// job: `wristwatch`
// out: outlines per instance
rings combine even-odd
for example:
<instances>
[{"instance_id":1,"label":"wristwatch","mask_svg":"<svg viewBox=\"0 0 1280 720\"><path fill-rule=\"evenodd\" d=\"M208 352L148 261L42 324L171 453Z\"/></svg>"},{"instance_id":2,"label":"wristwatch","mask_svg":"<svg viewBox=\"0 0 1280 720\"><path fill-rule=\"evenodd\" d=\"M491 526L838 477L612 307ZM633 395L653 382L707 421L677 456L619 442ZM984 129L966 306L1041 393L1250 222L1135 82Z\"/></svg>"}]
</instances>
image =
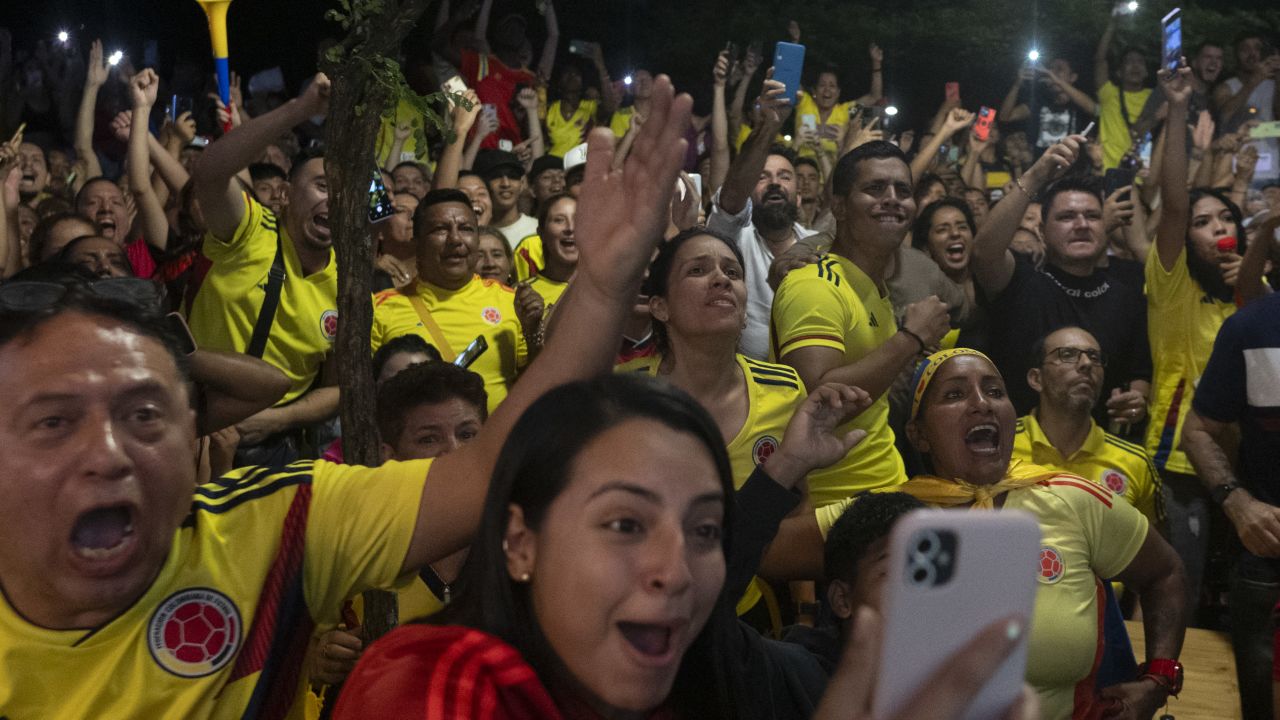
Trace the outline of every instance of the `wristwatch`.
<instances>
[{"instance_id":1,"label":"wristwatch","mask_svg":"<svg viewBox=\"0 0 1280 720\"><path fill-rule=\"evenodd\" d=\"M1237 483L1232 481L1227 483L1215 486L1211 489L1210 494L1212 499L1217 505L1222 506L1230 494L1235 490L1243 488Z\"/></svg>"},{"instance_id":2,"label":"wristwatch","mask_svg":"<svg viewBox=\"0 0 1280 720\"><path fill-rule=\"evenodd\" d=\"M1149 677L1167 689L1169 694L1176 697L1180 692L1182 688L1184 673L1183 665L1176 659L1157 658L1139 665L1138 670L1139 678Z\"/></svg>"}]
</instances>

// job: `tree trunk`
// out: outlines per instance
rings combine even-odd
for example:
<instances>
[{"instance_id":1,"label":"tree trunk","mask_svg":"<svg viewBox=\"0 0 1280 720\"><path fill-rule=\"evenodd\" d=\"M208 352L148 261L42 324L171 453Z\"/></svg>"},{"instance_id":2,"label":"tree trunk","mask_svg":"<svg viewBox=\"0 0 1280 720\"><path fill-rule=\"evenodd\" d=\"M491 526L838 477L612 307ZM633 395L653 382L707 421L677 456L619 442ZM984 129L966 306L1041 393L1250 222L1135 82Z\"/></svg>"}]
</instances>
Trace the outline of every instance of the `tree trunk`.
<instances>
[{"instance_id":1,"label":"tree trunk","mask_svg":"<svg viewBox=\"0 0 1280 720\"><path fill-rule=\"evenodd\" d=\"M322 60L322 67L332 82L328 119L325 129L326 169L329 191L329 220L337 259L339 324L335 352L341 395L340 411L344 460L349 463L370 466L378 464L378 438L375 423L375 391L370 349L372 318L371 286L374 260L368 217L368 189L376 164L373 154L383 112L393 99L390 85L375 81L370 70L383 58L396 59L402 38L426 9L426 0L405 0L401 2L351 3L357 11L343 46L345 51L339 61ZM367 644L397 625L397 605L394 593L383 591L365 592L363 632Z\"/></svg>"}]
</instances>

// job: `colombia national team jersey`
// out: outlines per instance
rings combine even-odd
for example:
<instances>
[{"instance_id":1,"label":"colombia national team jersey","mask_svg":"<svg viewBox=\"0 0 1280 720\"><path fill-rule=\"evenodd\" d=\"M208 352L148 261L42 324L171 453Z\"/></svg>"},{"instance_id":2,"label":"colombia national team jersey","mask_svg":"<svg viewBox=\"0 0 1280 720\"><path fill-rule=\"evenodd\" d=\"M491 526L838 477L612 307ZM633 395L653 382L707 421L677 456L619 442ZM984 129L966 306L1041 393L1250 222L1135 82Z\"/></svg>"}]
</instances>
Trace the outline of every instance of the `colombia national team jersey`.
<instances>
[{"instance_id":1,"label":"colombia national team jersey","mask_svg":"<svg viewBox=\"0 0 1280 720\"><path fill-rule=\"evenodd\" d=\"M793 271L786 276L776 293L772 309L771 347L773 359L781 359L794 350L809 347L831 348L840 352L842 365L858 361L889 340L898 331L890 297L881 295L875 283L851 261L836 254L828 254L818 262ZM840 433L862 428L868 435L852 452L846 463L810 474L809 479L810 498L815 507L831 504L862 491L900 484L906 480L903 462L895 447L895 435L888 423L888 390L874 399L871 407L840 428Z\"/></svg>"},{"instance_id":2,"label":"colombia national team jersey","mask_svg":"<svg viewBox=\"0 0 1280 720\"><path fill-rule=\"evenodd\" d=\"M191 511L177 530L166 561L150 587L128 610L100 628L50 631L27 622L4 599L0 603L0 713L12 720L31 718L281 718L302 695L299 675L309 636L317 623L333 622L344 599L369 588L393 586L412 538L430 460L388 464L375 469L308 460L280 468L244 468L195 489Z\"/></svg>"},{"instance_id":3,"label":"colombia national team jersey","mask_svg":"<svg viewBox=\"0 0 1280 720\"><path fill-rule=\"evenodd\" d=\"M375 351L383 344L401 335L416 334L438 349L445 360L450 362L480 335L485 337L488 347L469 368L484 379L490 413L505 398L518 373L528 362L526 342L515 311L514 290L496 281L481 279L478 275L457 291L446 290L420 280L405 291L417 294L440 329L449 347L443 347L426 327L408 296L397 290L388 290L374 295L374 315L371 336L371 348Z\"/></svg>"},{"instance_id":4,"label":"colombia national team jersey","mask_svg":"<svg viewBox=\"0 0 1280 720\"><path fill-rule=\"evenodd\" d=\"M232 237L224 240L207 234L202 245L202 255L211 263L188 309L188 320L193 337L200 348L240 353L247 349L265 297L265 288L279 243L283 251L285 274L278 306L262 359L281 370L290 380L290 388L279 404L293 401L312 387L325 356L330 352L337 333L337 267L332 249L325 269L306 276L287 229L266 207L244 194L245 212Z\"/></svg>"}]
</instances>

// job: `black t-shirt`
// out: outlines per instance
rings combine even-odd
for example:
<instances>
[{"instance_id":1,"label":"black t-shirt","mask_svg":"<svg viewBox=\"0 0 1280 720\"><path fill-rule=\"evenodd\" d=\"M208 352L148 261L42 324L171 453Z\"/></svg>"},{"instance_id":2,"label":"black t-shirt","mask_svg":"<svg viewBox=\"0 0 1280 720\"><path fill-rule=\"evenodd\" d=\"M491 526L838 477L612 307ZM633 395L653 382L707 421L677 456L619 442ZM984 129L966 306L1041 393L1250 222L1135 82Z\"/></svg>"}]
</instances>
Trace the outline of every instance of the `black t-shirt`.
<instances>
[{"instance_id":1,"label":"black t-shirt","mask_svg":"<svg viewBox=\"0 0 1280 720\"><path fill-rule=\"evenodd\" d=\"M1280 505L1280 476L1276 469L1280 464L1280 292L1254 301L1225 321L1216 339L1212 353L1195 391L1193 409L1204 417L1224 423L1238 422L1241 430L1238 475L1243 485L1257 498L1272 505Z\"/></svg>"},{"instance_id":2,"label":"black t-shirt","mask_svg":"<svg viewBox=\"0 0 1280 720\"><path fill-rule=\"evenodd\" d=\"M1111 259L1108 267L1097 270L1088 277L1077 277L1048 264L1038 272L1027 257L1015 253L1015 270L1007 287L995 297L988 297L979 289L978 297L989 316L986 341L972 344L989 355L1002 374L1018 415L1028 414L1038 402L1038 397L1025 380L1027 371L1040 360L1031 356L1032 347L1038 339L1061 327L1080 326L1096 337L1107 360L1102 395L1093 415L1103 426L1107 422L1105 402L1113 388L1122 388L1132 380L1151 380L1152 369L1147 331L1146 302L1141 281L1136 282L1132 261ZM959 343L967 346L972 338L962 333Z\"/></svg>"}]
</instances>

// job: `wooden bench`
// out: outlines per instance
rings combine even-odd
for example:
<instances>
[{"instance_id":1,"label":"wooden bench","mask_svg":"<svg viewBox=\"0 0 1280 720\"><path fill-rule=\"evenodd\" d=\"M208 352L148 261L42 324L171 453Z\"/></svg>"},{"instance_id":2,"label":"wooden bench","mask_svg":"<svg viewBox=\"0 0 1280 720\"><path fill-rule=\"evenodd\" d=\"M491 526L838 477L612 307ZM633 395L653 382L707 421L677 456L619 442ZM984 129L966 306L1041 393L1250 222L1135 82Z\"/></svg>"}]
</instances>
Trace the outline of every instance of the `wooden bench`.
<instances>
[{"instance_id":1,"label":"wooden bench","mask_svg":"<svg viewBox=\"0 0 1280 720\"><path fill-rule=\"evenodd\" d=\"M1168 712L1178 720L1221 720L1241 717L1235 665L1229 637L1224 633L1195 628L1188 628L1180 659L1186 667L1183 690L1179 698L1170 698ZM1144 638L1141 622L1127 621L1126 624L1136 656L1140 662L1144 657Z\"/></svg>"}]
</instances>

